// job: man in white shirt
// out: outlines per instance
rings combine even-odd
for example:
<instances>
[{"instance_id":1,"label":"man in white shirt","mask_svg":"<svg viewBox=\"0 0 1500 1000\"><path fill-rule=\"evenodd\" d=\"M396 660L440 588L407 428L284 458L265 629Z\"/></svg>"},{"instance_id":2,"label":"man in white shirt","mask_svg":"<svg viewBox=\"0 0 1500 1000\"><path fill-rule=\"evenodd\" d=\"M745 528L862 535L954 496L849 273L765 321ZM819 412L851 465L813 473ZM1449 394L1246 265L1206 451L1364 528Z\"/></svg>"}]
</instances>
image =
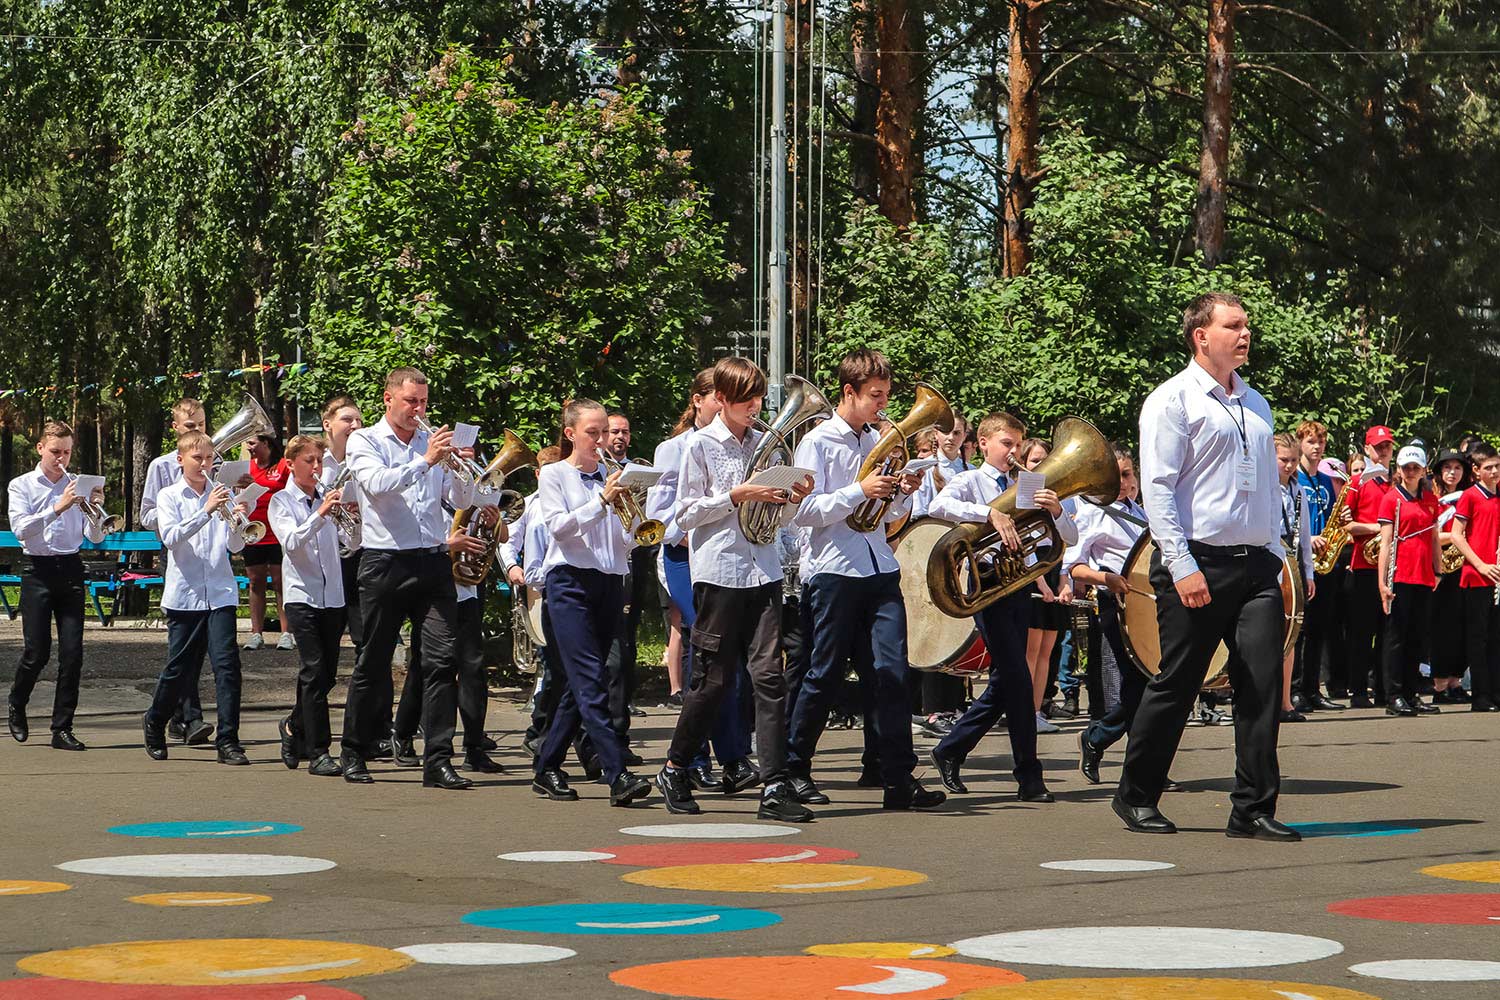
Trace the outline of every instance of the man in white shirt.
<instances>
[{"instance_id":1,"label":"man in white shirt","mask_svg":"<svg viewBox=\"0 0 1500 1000\"><path fill-rule=\"evenodd\" d=\"M442 506L445 497L454 509L466 509L472 502L472 485L453 478L445 462L454 451L451 431L442 426L429 434L417 429L427 410L428 384L425 375L413 368L397 368L388 375L384 392L385 417L375 425L352 432L345 455L359 489L363 548L358 572L365 637L347 691L341 762L346 782L365 784L373 781L365 764L391 720L387 713L393 700L391 663L402 624L409 619L421 630L424 672L423 722L424 740L424 787L463 789L473 784L452 768L452 743L457 720L456 659L456 592L446 545L449 519Z\"/></svg>"},{"instance_id":2,"label":"man in white shirt","mask_svg":"<svg viewBox=\"0 0 1500 1000\"><path fill-rule=\"evenodd\" d=\"M100 526L85 517L79 505L84 498L75 493L76 478L67 474L74 438L70 425L57 421L47 421L38 442L39 464L32 472L13 478L7 487L10 525L30 563L22 577L19 602L24 644L8 698L9 733L20 743L30 737L26 709L35 684L50 658L53 618L57 621L59 661L51 725L51 747L78 752L87 749L72 733L81 676L84 611L83 563L78 553L84 536L97 543L104 538ZM97 504L104 499L101 489L90 498Z\"/></svg>"},{"instance_id":3,"label":"man in white shirt","mask_svg":"<svg viewBox=\"0 0 1500 1000\"><path fill-rule=\"evenodd\" d=\"M1235 690L1236 781L1226 832L1227 836L1296 842L1301 835L1274 819L1280 780L1277 752L1284 615L1279 579L1282 568L1281 506L1271 407L1235 371L1248 359L1251 336L1246 312L1237 297L1211 292L1195 299L1184 312L1183 333L1192 358L1186 368L1156 389L1141 408L1140 425L1144 502L1158 549L1151 571L1161 640L1160 672L1150 681L1138 707L1113 808L1132 832L1170 834L1177 830L1156 808L1182 733L1218 643L1229 644L1229 676Z\"/></svg>"},{"instance_id":4,"label":"man in white shirt","mask_svg":"<svg viewBox=\"0 0 1500 1000\"><path fill-rule=\"evenodd\" d=\"M813 471L814 487L793 519L808 531L808 547L802 570L811 648L810 663L788 724L788 766L799 801L809 805L829 802L811 778L811 763L848 660L854 656L856 671L872 678L872 713L885 793L884 809L930 808L942 804L946 794L924 789L912 775L916 761L912 746L907 675L907 624L899 577L901 573L882 526L867 533L851 527L846 519L868 499L893 499L883 520L892 521L907 513L920 476L870 474L859 480L860 469L879 438L873 426L890 399L891 371L888 361L876 350L853 351L840 362L838 373L841 395L834 415L804 436L796 451L796 466Z\"/></svg>"}]
</instances>

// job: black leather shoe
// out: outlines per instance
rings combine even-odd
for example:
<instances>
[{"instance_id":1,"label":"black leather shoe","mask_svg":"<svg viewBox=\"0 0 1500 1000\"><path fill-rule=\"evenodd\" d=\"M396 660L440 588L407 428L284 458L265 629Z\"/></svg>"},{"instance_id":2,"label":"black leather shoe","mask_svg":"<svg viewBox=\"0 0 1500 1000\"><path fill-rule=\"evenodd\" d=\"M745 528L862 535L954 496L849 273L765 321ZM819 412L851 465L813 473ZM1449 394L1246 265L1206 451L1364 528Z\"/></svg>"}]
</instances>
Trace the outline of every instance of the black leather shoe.
<instances>
[{"instance_id":1,"label":"black leather shoe","mask_svg":"<svg viewBox=\"0 0 1500 1000\"><path fill-rule=\"evenodd\" d=\"M732 795L755 786L760 782L759 772L749 763L748 759L740 759L725 766L722 773L720 788L725 795Z\"/></svg>"},{"instance_id":2,"label":"black leather shoe","mask_svg":"<svg viewBox=\"0 0 1500 1000\"><path fill-rule=\"evenodd\" d=\"M763 790L757 814L758 819L798 823L811 821L814 817L813 813L797 801L797 797L785 780L775 780Z\"/></svg>"},{"instance_id":3,"label":"black leather shoe","mask_svg":"<svg viewBox=\"0 0 1500 1000\"><path fill-rule=\"evenodd\" d=\"M1046 786L1041 777L1034 780L1022 783L1018 791L1018 798L1021 802L1032 803L1051 803L1055 801L1055 797Z\"/></svg>"},{"instance_id":4,"label":"black leather shoe","mask_svg":"<svg viewBox=\"0 0 1500 1000\"><path fill-rule=\"evenodd\" d=\"M165 735L167 739L175 742L186 743L186 729L183 723L176 721L170 721L165 730Z\"/></svg>"},{"instance_id":5,"label":"black leather shoe","mask_svg":"<svg viewBox=\"0 0 1500 1000\"><path fill-rule=\"evenodd\" d=\"M503 773L504 768L488 756L483 750L471 749L465 753L462 766L465 770L478 773L493 774Z\"/></svg>"},{"instance_id":6,"label":"black leather shoe","mask_svg":"<svg viewBox=\"0 0 1500 1000\"><path fill-rule=\"evenodd\" d=\"M1181 784L1170 778L1170 775L1163 784L1163 792L1181 792L1185 790Z\"/></svg>"},{"instance_id":7,"label":"black leather shoe","mask_svg":"<svg viewBox=\"0 0 1500 1000\"><path fill-rule=\"evenodd\" d=\"M884 788L884 782L883 777L879 770L866 767L862 769L857 782L857 787L864 788Z\"/></svg>"},{"instance_id":8,"label":"black leather shoe","mask_svg":"<svg viewBox=\"0 0 1500 1000\"><path fill-rule=\"evenodd\" d=\"M462 790L471 788L473 784L472 780L457 773L448 761L434 766L424 768L423 787L430 788L439 788L447 790Z\"/></svg>"},{"instance_id":9,"label":"black leather shoe","mask_svg":"<svg viewBox=\"0 0 1500 1000\"><path fill-rule=\"evenodd\" d=\"M1472 700L1469 704L1470 711L1475 712L1491 712L1500 711L1500 707L1495 702L1488 698L1482 696Z\"/></svg>"},{"instance_id":10,"label":"black leather shoe","mask_svg":"<svg viewBox=\"0 0 1500 1000\"><path fill-rule=\"evenodd\" d=\"M532 790L537 794L559 801L574 801L578 799L578 793L571 788L562 772L553 768L548 768L536 774L531 785Z\"/></svg>"},{"instance_id":11,"label":"black leather shoe","mask_svg":"<svg viewBox=\"0 0 1500 1000\"><path fill-rule=\"evenodd\" d=\"M53 732L51 739L51 748L72 751L86 751L86 745L76 738L70 728Z\"/></svg>"},{"instance_id":12,"label":"black leather shoe","mask_svg":"<svg viewBox=\"0 0 1500 1000\"><path fill-rule=\"evenodd\" d=\"M1416 717L1417 709L1403 697L1398 696L1388 702L1385 708L1385 714L1389 716Z\"/></svg>"},{"instance_id":13,"label":"black leather shoe","mask_svg":"<svg viewBox=\"0 0 1500 1000\"><path fill-rule=\"evenodd\" d=\"M1291 709L1284 709L1279 712L1279 723L1298 723L1308 721L1306 716L1300 711L1295 708Z\"/></svg>"},{"instance_id":14,"label":"black leather shoe","mask_svg":"<svg viewBox=\"0 0 1500 1000\"><path fill-rule=\"evenodd\" d=\"M1084 731L1079 733L1078 742L1080 756L1079 763L1079 772L1087 783L1096 785L1100 783L1099 766L1102 759L1103 751L1092 746L1086 738L1088 732Z\"/></svg>"},{"instance_id":15,"label":"black leather shoe","mask_svg":"<svg viewBox=\"0 0 1500 1000\"><path fill-rule=\"evenodd\" d=\"M342 776L347 783L370 784L375 781L368 771L365 762L356 754L345 752L341 757L339 762L342 770Z\"/></svg>"},{"instance_id":16,"label":"black leather shoe","mask_svg":"<svg viewBox=\"0 0 1500 1000\"><path fill-rule=\"evenodd\" d=\"M165 734L160 728L152 726L147 715L143 714L142 721L143 742L146 751L151 758L158 761L166 760L168 756Z\"/></svg>"},{"instance_id":17,"label":"black leather shoe","mask_svg":"<svg viewBox=\"0 0 1500 1000\"><path fill-rule=\"evenodd\" d=\"M1116 797L1111 800L1111 807L1131 832L1156 834L1175 834L1178 830L1173 823L1164 816L1154 806L1127 806Z\"/></svg>"},{"instance_id":18,"label":"black leather shoe","mask_svg":"<svg viewBox=\"0 0 1500 1000\"><path fill-rule=\"evenodd\" d=\"M966 794L969 790L960 777L961 762L939 754L938 749L934 748L930 753L930 757L939 774L942 783L947 790L959 794Z\"/></svg>"},{"instance_id":19,"label":"black leather shoe","mask_svg":"<svg viewBox=\"0 0 1500 1000\"><path fill-rule=\"evenodd\" d=\"M1350 699L1348 708L1355 709L1366 709L1374 707L1373 703L1369 697L1356 695Z\"/></svg>"},{"instance_id":20,"label":"black leather shoe","mask_svg":"<svg viewBox=\"0 0 1500 1000\"><path fill-rule=\"evenodd\" d=\"M422 761L415 751L413 744L413 740L400 738L393 734L391 739L393 760L397 767L413 768L422 767Z\"/></svg>"},{"instance_id":21,"label":"black leather shoe","mask_svg":"<svg viewBox=\"0 0 1500 1000\"><path fill-rule=\"evenodd\" d=\"M376 742L374 752L370 755L369 759L374 760L388 760L392 758L392 743L390 739L381 739Z\"/></svg>"},{"instance_id":22,"label":"black leather shoe","mask_svg":"<svg viewBox=\"0 0 1500 1000\"><path fill-rule=\"evenodd\" d=\"M598 781L602 778L603 773L602 766L597 756L592 756L586 760L581 761L581 766L586 779L591 782Z\"/></svg>"},{"instance_id":23,"label":"black leather shoe","mask_svg":"<svg viewBox=\"0 0 1500 1000\"><path fill-rule=\"evenodd\" d=\"M634 801L648 797L651 787L650 780L626 770L621 772L610 786L610 806L628 806Z\"/></svg>"},{"instance_id":24,"label":"black leather shoe","mask_svg":"<svg viewBox=\"0 0 1500 1000\"><path fill-rule=\"evenodd\" d=\"M1418 697L1412 700L1412 705L1418 714L1438 714L1442 711L1439 705L1421 701Z\"/></svg>"},{"instance_id":25,"label":"black leather shoe","mask_svg":"<svg viewBox=\"0 0 1500 1000\"><path fill-rule=\"evenodd\" d=\"M687 768L687 778L693 789L700 791L719 791L724 789L720 775L716 774L709 765L700 765Z\"/></svg>"},{"instance_id":26,"label":"black leather shoe","mask_svg":"<svg viewBox=\"0 0 1500 1000\"><path fill-rule=\"evenodd\" d=\"M1272 817L1262 816L1246 821L1231 815L1225 831L1227 837L1238 839L1253 839L1280 842L1299 842L1302 838L1300 832L1281 823Z\"/></svg>"},{"instance_id":27,"label":"black leather shoe","mask_svg":"<svg viewBox=\"0 0 1500 1000\"><path fill-rule=\"evenodd\" d=\"M788 778L788 783L798 802L805 804L828 804L831 800L820 791L814 782L810 777L795 777Z\"/></svg>"},{"instance_id":28,"label":"black leather shoe","mask_svg":"<svg viewBox=\"0 0 1500 1000\"><path fill-rule=\"evenodd\" d=\"M309 762L308 771L315 776L340 776L344 773L340 763L326 752L317 756Z\"/></svg>"},{"instance_id":29,"label":"black leather shoe","mask_svg":"<svg viewBox=\"0 0 1500 1000\"><path fill-rule=\"evenodd\" d=\"M280 737L280 757L285 767L290 770L296 770L304 755L290 726L291 720L289 716L278 720L278 729Z\"/></svg>"},{"instance_id":30,"label":"black leather shoe","mask_svg":"<svg viewBox=\"0 0 1500 1000\"><path fill-rule=\"evenodd\" d=\"M10 704L8 712L8 725L11 736L18 742L26 742L29 737L29 725L24 708Z\"/></svg>"},{"instance_id":31,"label":"black leather shoe","mask_svg":"<svg viewBox=\"0 0 1500 1000\"><path fill-rule=\"evenodd\" d=\"M214 725L207 723L201 719L187 727L183 739L184 743L191 746L206 745L212 739L215 729Z\"/></svg>"},{"instance_id":32,"label":"black leather shoe","mask_svg":"<svg viewBox=\"0 0 1500 1000\"><path fill-rule=\"evenodd\" d=\"M237 744L225 744L217 747L217 761L222 764L237 766L248 766L250 762L242 747Z\"/></svg>"},{"instance_id":33,"label":"black leather shoe","mask_svg":"<svg viewBox=\"0 0 1500 1000\"><path fill-rule=\"evenodd\" d=\"M1291 699L1293 709L1302 712L1313 711L1314 707L1309 704L1300 693L1298 694L1293 694Z\"/></svg>"},{"instance_id":34,"label":"black leather shoe","mask_svg":"<svg viewBox=\"0 0 1500 1000\"><path fill-rule=\"evenodd\" d=\"M1346 706L1326 696L1319 694L1310 699L1309 703L1311 707L1319 711L1340 711L1344 710Z\"/></svg>"},{"instance_id":35,"label":"black leather shoe","mask_svg":"<svg viewBox=\"0 0 1500 1000\"><path fill-rule=\"evenodd\" d=\"M622 763L627 767L642 766L645 762L644 758L632 751L626 750L622 756Z\"/></svg>"},{"instance_id":36,"label":"black leather shoe","mask_svg":"<svg viewBox=\"0 0 1500 1000\"><path fill-rule=\"evenodd\" d=\"M882 808L888 810L899 810L935 808L946 801L946 795L943 791L925 789L915 778L903 785L885 788L882 804Z\"/></svg>"},{"instance_id":37,"label":"black leather shoe","mask_svg":"<svg viewBox=\"0 0 1500 1000\"><path fill-rule=\"evenodd\" d=\"M497 741L492 738L485 735L479 741L477 745L480 750L486 753L496 752L499 748Z\"/></svg>"},{"instance_id":38,"label":"black leather shoe","mask_svg":"<svg viewBox=\"0 0 1500 1000\"><path fill-rule=\"evenodd\" d=\"M701 809L693 798L692 787L687 771L681 768L675 769L664 766L658 773L655 779L656 785L663 795L668 813L683 815L697 815L701 813Z\"/></svg>"}]
</instances>

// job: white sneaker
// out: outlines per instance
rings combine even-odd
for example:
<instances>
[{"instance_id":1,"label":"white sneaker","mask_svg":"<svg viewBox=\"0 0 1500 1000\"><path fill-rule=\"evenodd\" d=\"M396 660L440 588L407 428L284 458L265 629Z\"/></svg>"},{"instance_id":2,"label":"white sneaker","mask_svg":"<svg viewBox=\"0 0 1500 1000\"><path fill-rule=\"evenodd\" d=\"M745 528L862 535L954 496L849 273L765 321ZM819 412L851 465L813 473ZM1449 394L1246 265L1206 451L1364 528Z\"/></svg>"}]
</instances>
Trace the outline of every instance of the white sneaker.
<instances>
[{"instance_id":1,"label":"white sneaker","mask_svg":"<svg viewBox=\"0 0 1500 1000\"><path fill-rule=\"evenodd\" d=\"M1041 712L1036 712L1036 729L1038 733L1056 733L1061 731L1060 727L1054 724L1044 716Z\"/></svg>"},{"instance_id":2,"label":"white sneaker","mask_svg":"<svg viewBox=\"0 0 1500 1000\"><path fill-rule=\"evenodd\" d=\"M264 639L262 633L251 633L249 640L243 646L243 650L257 650L262 649L265 645Z\"/></svg>"},{"instance_id":3,"label":"white sneaker","mask_svg":"<svg viewBox=\"0 0 1500 1000\"><path fill-rule=\"evenodd\" d=\"M280 637L276 645L277 650L292 650L296 648L295 640L290 632L283 632Z\"/></svg>"}]
</instances>

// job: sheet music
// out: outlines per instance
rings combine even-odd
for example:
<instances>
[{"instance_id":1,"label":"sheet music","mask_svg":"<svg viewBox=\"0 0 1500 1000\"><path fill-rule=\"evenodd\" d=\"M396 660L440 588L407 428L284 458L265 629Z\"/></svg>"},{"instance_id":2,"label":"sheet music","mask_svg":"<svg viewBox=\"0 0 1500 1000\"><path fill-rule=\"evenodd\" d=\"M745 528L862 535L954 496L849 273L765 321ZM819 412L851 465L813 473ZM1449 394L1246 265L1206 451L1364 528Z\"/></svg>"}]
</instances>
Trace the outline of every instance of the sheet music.
<instances>
[{"instance_id":1,"label":"sheet music","mask_svg":"<svg viewBox=\"0 0 1500 1000\"><path fill-rule=\"evenodd\" d=\"M95 490L103 490L106 480L104 476L92 475L77 475L74 485L76 496L87 498L91 496Z\"/></svg>"},{"instance_id":2,"label":"sheet music","mask_svg":"<svg viewBox=\"0 0 1500 1000\"><path fill-rule=\"evenodd\" d=\"M660 478L665 474L664 470L636 463L629 463L624 468L618 481L619 485L632 489L640 487L648 488L655 485Z\"/></svg>"},{"instance_id":3,"label":"sheet music","mask_svg":"<svg viewBox=\"0 0 1500 1000\"><path fill-rule=\"evenodd\" d=\"M452 430L451 446L455 449L473 448L477 442L479 427L475 425L460 422L455 425Z\"/></svg>"},{"instance_id":4,"label":"sheet music","mask_svg":"<svg viewBox=\"0 0 1500 1000\"><path fill-rule=\"evenodd\" d=\"M923 473L928 469L934 467L938 464L938 458L930 456L929 457L913 459L907 463L903 471L906 474L910 474L914 475Z\"/></svg>"},{"instance_id":5,"label":"sheet music","mask_svg":"<svg viewBox=\"0 0 1500 1000\"><path fill-rule=\"evenodd\" d=\"M267 492L267 488L258 483L253 483L236 492L234 498L235 503L243 502L248 510L253 510L260 497Z\"/></svg>"},{"instance_id":6,"label":"sheet music","mask_svg":"<svg viewBox=\"0 0 1500 1000\"><path fill-rule=\"evenodd\" d=\"M1046 479L1044 475L1036 472L1026 471L1019 471L1016 477L1016 484L1017 492L1016 505L1017 509L1029 510L1036 509L1035 493L1039 490L1046 488Z\"/></svg>"},{"instance_id":7,"label":"sheet music","mask_svg":"<svg viewBox=\"0 0 1500 1000\"><path fill-rule=\"evenodd\" d=\"M215 474L215 481L232 489L236 487L239 480L250 473L250 460L235 460L222 463Z\"/></svg>"},{"instance_id":8,"label":"sheet music","mask_svg":"<svg viewBox=\"0 0 1500 1000\"><path fill-rule=\"evenodd\" d=\"M750 478L748 482L758 485L789 490L806 479L813 478L813 470L786 465L776 465L763 470Z\"/></svg>"}]
</instances>

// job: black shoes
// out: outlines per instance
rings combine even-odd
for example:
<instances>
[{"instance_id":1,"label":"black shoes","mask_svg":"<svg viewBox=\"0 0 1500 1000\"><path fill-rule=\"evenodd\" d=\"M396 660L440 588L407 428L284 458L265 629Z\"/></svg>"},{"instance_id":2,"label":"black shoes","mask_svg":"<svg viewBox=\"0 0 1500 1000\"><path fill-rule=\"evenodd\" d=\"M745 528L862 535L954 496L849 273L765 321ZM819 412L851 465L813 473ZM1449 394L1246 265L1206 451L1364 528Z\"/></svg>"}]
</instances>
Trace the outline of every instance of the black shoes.
<instances>
[{"instance_id":1,"label":"black shoes","mask_svg":"<svg viewBox=\"0 0 1500 1000\"><path fill-rule=\"evenodd\" d=\"M1308 705L1313 709L1320 711L1340 711L1344 710L1346 706L1337 702L1326 696L1319 694L1309 699Z\"/></svg>"},{"instance_id":2,"label":"black shoes","mask_svg":"<svg viewBox=\"0 0 1500 1000\"><path fill-rule=\"evenodd\" d=\"M496 752L499 748L497 741L486 735L481 737L477 745L480 750L486 753Z\"/></svg>"},{"instance_id":3,"label":"black shoes","mask_svg":"<svg viewBox=\"0 0 1500 1000\"><path fill-rule=\"evenodd\" d=\"M828 804L831 800L821 792L811 778L794 776L787 780L793 794L799 803L806 804Z\"/></svg>"},{"instance_id":4,"label":"black shoes","mask_svg":"<svg viewBox=\"0 0 1500 1000\"><path fill-rule=\"evenodd\" d=\"M413 768L422 767L422 761L415 751L412 739L404 739L397 736L393 732L391 740L393 760L397 767Z\"/></svg>"},{"instance_id":5,"label":"black shoes","mask_svg":"<svg viewBox=\"0 0 1500 1000\"><path fill-rule=\"evenodd\" d=\"M172 741L186 743L186 729L183 723L178 721L170 721L167 726L165 732L166 738Z\"/></svg>"},{"instance_id":6,"label":"black shoes","mask_svg":"<svg viewBox=\"0 0 1500 1000\"><path fill-rule=\"evenodd\" d=\"M1021 802L1030 803L1053 803L1056 799L1039 776L1038 778L1022 782L1018 791L1018 798Z\"/></svg>"},{"instance_id":7,"label":"black shoes","mask_svg":"<svg viewBox=\"0 0 1500 1000\"><path fill-rule=\"evenodd\" d=\"M187 727L183 737L183 742L188 745L193 746L205 745L210 741L216 728L200 719Z\"/></svg>"},{"instance_id":8,"label":"black shoes","mask_svg":"<svg viewBox=\"0 0 1500 1000\"><path fill-rule=\"evenodd\" d=\"M1375 706L1368 695L1355 695L1350 700L1348 707L1354 709L1367 709Z\"/></svg>"},{"instance_id":9,"label":"black shoes","mask_svg":"<svg viewBox=\"0 0 1500 1000\"><path fill-rule=\"evenodd\" d=\"M1100 783L1099 766L1102 759L1103 751L1092 746L1087 739L1087 730L1079 733L1078 742L1080 756L1079 763L1079 772L1087 783L1096 785Z\"/></svg>"},{"instance_id":10,"label":"black shoes","mask_svg":"<svg viewBox=\"0 0 1500 1000\"><path fill-rule=\"evenodd\" d=\"M142 719L143 743L146 751L153 760L162 761L168 758L166 739L165 735L161 728L152 726L148 714L143 714Z\"/></svg>"},{"instance_id":11,"label":"black shoes","mask_svg":"<svg viewBox=\"0 0 1500 1000\"><path fill-rule=\"evenodd\" d=\"M578 799L578 793L569 786L565 775L560 771L554 768L547 768L535 775L531 787L536 794L545 796L555 801L574 801Z\"/></svg>"},{"instance_id":12,"label":"black shoes","mask_svg":"<svg viewBox=\"0 0 1500 1000\"><path fill-rule=\"evenodd\" d=\"M471 779L461 776L455 771L450 762L445 761L435 766L429 766L425 768L422 783L424 788L438 788L448 790L462 790L471 788L473 784Z\"/></svg>"},{"instance_id":13,"label":"black shoes","mask_svg":"<svg viewBox=\"0 0 1500 1000\"><path fill-rule=\"evenodd\" d=\"M881 807L886 810L901 810L934 808L945 802L947 795L941 791L925 789L915 778L901 786L886 786Z\"/></svg>"},{"instance_id":14,"label":"black shoes","mask_svg":"<svg viewBox=\"0 0 1500 1000\"><path fill-rule=\"evenodd\" d=\"M538 756L541 743L540 737L524 737L522 743L523 749L534 759Z\"/></svg>"},{"instance_id":15,"label":"black shoes","mask_svg":"<svg viewBox=\"0 0 1500 1000\"><path fill-rule=\"evenodd\" d=\"M1117 797L1111 799L1111 806L1130 832L1156 834L1177 834L1176 826L1153 806L1128 806Z\"/></svg>"},{"instance_id":16,"label":"black shoes","mask_svg":"<svg viewBox=\"0 0 1500 1000\"><path fill-rule=\"evenodd\" d=\"M1438 705L1421 701L1420 698L1412 698L1412 706L1418 714L1439 714L1442 710Z\"/></svg>"},{"instance_id":17,"label":"black shoes","mask_svg":"<svg viewBox=\"0 0 1500 1000\"><path fill-rule=\"evenodd\" d=\"M1279 712L1279 723L1298 723L1308 721L1306 715L1296 708L1284 709Z\"/></svg>"},{"instance_id":18,"label":"black shoes","mask_svg":"<svg viewBox=\"0 0 1500 1000\"><path fill-rule=\"evenodd\" d=\"M1079 712L1078 697L1076 693L1067 693L1060 705L1054 706L1054 717L1061 717L1070 719L1078 717Z\"/></svg>"},{"instance_id":19,"label":"black shoes","mask_svg":"<svg viewBox=\"0 0 1500 1000\"><path fill-rule=\"evenodd\" d=\"M1417 708L1403 697L1397 696L1389 701L1385 708L1385 714L1389 716L1412 717L1417 716Z\"/></svg>"},{"instance_id":20,"label":"black shoes","mask_svg":"<svg viewBox=\"0 0 1500 1000\"><path fill-rule=\"evenodd\" d=\"M247 766L250 762L242 747L237 744L222 744L217 747L217 761L221 764L236 766Z\"/></svg>"},{"instance_id":21,"label":"black shoes","mask_svg":"<svg viewBox=\"0 0 1500 1000\"><path fill-rule=\"evenodd\" d=\"M1277 842L1299 842L1302 838L1299 832L1268 816L1262 816L1247 820L1231 815L1225 831L1227 837L1238 839L1253 839Z\"/></svg>"},{"instance_id":22,"label":"black shoes","mask_svg":"<svg viewBox=\"0 0 1500 1000\"><path fill-rule=\"evenodd\" d=\"M482 749L471 749L466 751L463 760L463 769L478 773L493 774L503 773L504 768L488 756Z\"/></svg>"},{"instance_id":23,"label":"black shoes","mask_svg":"<svg viewBox=\"0 0 1500 1000\"><path fill-rule=\"evenodd\" d=\"M640 766L645 763L644 759L639 755L632 751L627 749L623 754L622 759L623 766L630 767Z\"/></svg>"},{"instance_id":24,"label":"black shoes","mask_svg":"<svg viewBox=\"0 0 1500 1000\"><path fill-rule=\"evenodd\" d=\"M639 799L643 799L649 794L651 787L650 780L626 770L621 772L610 786L610 806L627 806Z\"/></svg>"},{"instance_id":25,"label":"black shoes","mask_svg":"<svg viewBox=\"0 0 1500 1000\"><path fill-rule=\"evenodd\" d=\"M51 748L72 751L86 751L86 745L76 738L70 728L53 732L51 739Z\"/></svg>"},{"instance_id":26,"label":"black shoes","mask_svg":"<svg viewBox=\"0 0 1500 1000\"><path fill-rule=\"evenodd\" d=\"M687 770L679 768L672 768L664 766L658 773L655 780L656 785L663 795L667 811L672 814L683 815L698 815L702 811L692 796L692 787Z\"/></svg>"},{"instance_id":27,"label":"black shoes","mask_svg":"<svg viewBox=\"0 0 1500 1000\"><path fill-rule=\"evenodd\" d=\"M10 735L18 742L26 742L29 737L29 726L24 707L10 705L8 711L8 723Z\"/></svg>"},{"instance_id":28,"label":"black shoes","mask_svg":"<svg viewBox=\"0 0 1500 1000\"><path fill-rule=\"evenodd\" d=\"M757 814L758 819L797 823L809 822L814 818L814 814L799 802L786 780L775 780L763 790Z\"/></svg>"},{"instance_id":29,"label":"black shoes","mask_svg":"<svg viewBox=\"0 0 1500 1000\"><path fill-rule=\"evenodd\" d=\"M358 784L370 784L375 781L368 771L365 762L359 755L347 751L342 754L339 762L342 770L342 776L346 782Z\"/></svg>"},{"instance_id":30,"label":"black shoes","mask_svg":"<svg viewBox=\"0 0 1500 1000\"><path fill-rule=\"evenodd\" d=\"M723 786L719 775L715 774L710 765L700 765L687 768L687 779L693 788L699 791L705 791L721 790Z\"/></svg>"},{"instance_id":31,"label":"black shoes","mask_svg":"<svg viewBox=\"0 0 1500 1000\"><path fill-rule=\"evenodd\" d=\"M288 770L297 770L302 756L297 747L297 741L290 728L290 717L279 720L278 727L280 738L279 752L281 761Z\"/></svg>"},{"instance_id":32,"label":"black shoes","mask_svg":"<svg viewBox=\"0 0 1500 1000\"><path fill-rule=\"evenodd\" d=\"M864 788L880 788L884 787L884 781L881 773L877 768L863 767L857 781L857 787Z\"/></svg>"},{"instance_id":33,"label":"black shoes","mask_svg":"<svg viewBox=\"0 0 1500 1000\"><path fill-rule=\"evenodd\" d=\"M966 794L969 790L960 777L961 762L940 754L937 747L930 752L930 757L939 774L942 783L947 790L957 794Z\"/></svg>"},{"instance_id":34,"label":"black shoes","mask_svg":"<svg viewBox=\"0 0 1500 1000\"><path fill-rule=\"evenodd\" d=\"M1491 712L1500 711L1500 706L1490 699L1481 695L1470 702L1470 711L1477 712Z\"/></svg>"},{"instance_id":35,"label":"black shoes","mask_svg":"<svg viewBox=\"0 0 1500 1000\"><path fill-rule=\"evenodd\" d=\"M747 759L741 759L725 766L721 778L721 790L726 795L732 795L757 785L760 780L758 771L753 767Z\"/></svg>"},{"instance_id":36,"label":"black shoes","mask_svg":"<svg viewBox=\"0 0 1500 1000\"><path fill-rule=\"evenodd\" d=\"M343 770L339 762L326 753L322 753L313 758L309 763L308 769L309 773L315 776L342 776Z\"/></svg>"},{"instance_id":37,"label":"black shoes","mask_svg":"<svg viewBox=\"0 0 1500 1000\"><path fill-rule=\"evenodd\" d=\"M598 781L602 778L603 772L602 766L596 754L585 759L581 759L580 763L586 779L592 782Z\"/></svg>"},{"instance_id":38,"label":"black shoes","mask_svg":"<svg viewBox=\"0 0 1500 1000\"><path fill-rule=\"evenodd\" d=\"M370 760L387 760L392 758L392 743L390 739L381 739L376 742L374 751L369 757Z\"/></svg>"}]
</instances>

